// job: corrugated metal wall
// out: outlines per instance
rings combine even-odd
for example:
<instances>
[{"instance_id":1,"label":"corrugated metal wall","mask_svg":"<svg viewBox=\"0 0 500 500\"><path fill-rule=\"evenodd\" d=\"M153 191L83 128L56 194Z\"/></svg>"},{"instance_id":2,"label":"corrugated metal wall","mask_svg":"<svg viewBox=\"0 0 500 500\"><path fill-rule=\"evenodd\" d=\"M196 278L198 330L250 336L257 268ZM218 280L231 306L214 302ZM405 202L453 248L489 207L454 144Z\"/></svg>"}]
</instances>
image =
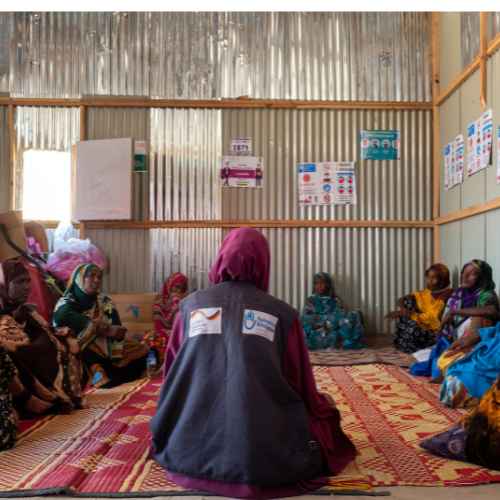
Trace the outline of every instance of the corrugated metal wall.
<instances>
[{"instance_id":1,"label":"corrugated metal wall","mask_svg":"<svg viewBox=\"0 0 500 500\"><path fill-rule=\"evenodd\" d=\"M255 154L264 157L264 188L257 190L223 189L223 218L230 219L393 219L422 220L431 218L432 199L429 187L432 162L432 128L431 113L426 111L349 111L327 110L224 110L222 114L223 132L223 152L228 153L231 139L237 137L251 137ZM300 207L297 202L297 181L296 162L325 160L356 161L358 189L358 205L350 207ZM360 161L359 134L362 129L393 129L401 131L401 161Z\"/></svg>"},{"instance_id":2,"label":"corrugated metal wall","mask_svg":"<svg viewBox=\"0 0 500 500\"><path fill-rule=\"evenodd\" d=\"M85 234L103 250L110 260L110 272L106 273L103 286L108 293L127 293L151 291L159 291L165 279L173 272L182 272L188 276L191 290L208 286L208 270L221 241L221 229L167 229L133 230L103 229L95 230L89 229Z\"/></svg>"},{"instance_id":3,"label":"corrugated metal wall","mask_svg":"<svg viewBox=\"0 0 500 500\"><path fill-rule=\"evenodd\" d=\"M151 109L151 127L152 131L150 165L151 196L150 201L150 218L154 220L193 220L220 219L221 214L220 205L219 167L221 155L221 111L205 109Z\"/></svg>"},{"instance_id":4,"label":"corrugated metal wall","mask_svg":"<svg viewBox=\"0 0 500 500\"><path fill-rule=\"evenodd\" d=\"M35 107L16 107L15 121L17 154L16 177L16 207L22 207L22 178L23 153L29 149L42 150L70 151L72 145L79 140L80 129L79 108Z\"/></svg>"},{"instance_id":5,"label":"corrugated metal wall","mask_svg":"<svg viewBox=\"0 0 500 500\"><path fill-rule=\"evenodd\" d=\"M12 22L13 18L10 13L0 12L0 93L8 93L10 86L9 78L10 74L10 58L9 54L10 50L10 44L12 37Z\"/></svg>"},{"instance_id":6,"label":"corrugated metal wall","mask_svg":"<svg viewBox=\"0 0 500 500\"><path fill-rule=\"evenodd\" d=\"M500 222L500 209L441 226L440 233L442 259L452 270L455 287L459 282L459 272L463 264L473 258L485 259L492 267L497 288L500 283L500 233L498 229ZM478 71L455 92L440 107L441 137L441 145L448 143L459 133L466 137L467 125L479 117L482 112L480 102L480 80ZM494 164L470 177L465 176L463 184L441 193L441 214L445 214L489 201L500 196L500 185L496 180L495 158L497 157L497 146L494 140L492 156ZM493 119L496 127L500 113L500 93L498 85L500 78L500 51L487 61L487 106L493 110ZM459 42L449 47L450 51L459 50ZM442 160L441 171L442 186L444 175L444 166ZM500 19L497 12L495 19Z\"/></svg>"},{"instance_id":7,"label":"corrugated metal wall","mask_svg":"<svg viewBox=\"0 0 500 500\"><path fill-rule=\"evenodd\" d=\"M149 144L151 135L150 130L150 111L147 109L135 108L89 108L87 111L87 139L106 139L130 137L137 140L144 140ZM149 172L133 172L133 209L132 213L135 220L144 220L148 218L149 202Z\"/></svg>"},{"instance_id":8,"label":"corrugated metal wall","mask_svg":"<svg viewBox=\"0 0 500 500\"><path fill-rule=\"evenodd\" d=\"M14 27L14 37L9 47L11 76L9 90L15 96L77 97L81 95L140 95L154 97L198 99L247 96L255 98L361 100L408 100L427 101L431 99L428 14L405 12L330 13L276 12L269 13L233 12L207 13L138 12L130 13L33 12L7 14Z\"/></svg>"},{"instance_id":9,"label":"corrugated metal wall","mask_svg":"<svg viewBox=\"0 0 500 500\"><path fill-rule=\"evenodd\" d=\"M303 229L268 229L263 231L270 243L272 260L270 292L299 309L303 307L306 298L312 291L312 282L314 274L319 271L329 272L333 275L337 292L350 308L361 309L365 318L369 332L383 332L385 328L383 317L390 310L395 307L397 299L410 291L421 288L424 283L424 271L431 262L432 256L432 229L342 228L331 229L321 228L305 228Z\"/></svg>"},{"instance_id":10,"label":"corrugated metal wall","mask_svg":"<svg viewBox=\"0 0 500 500\"><path fill-rule=\"evenodd\" d=\"M369 332L383 332L385 327L383 317L386 312L395 306L396 299L406 293L423 286L425 268L432 262L432 229L416 229L344 228L340 229L306 228L300 229L267 229L263 231L270 244L272 258L270 288L271 293L300 309L311 292L313 274L321 270L331 272L334 276L337 291L349 307L363 310ZM191 289L207 287L208 283L208 273L222 239L227 232L216 229L164 229L142 230L87 230L87 237L98 244L110 259L111 269L105 278L104 287L110 293L122 292L127 293L160 290L163 281L173 272L181 271L189 277Z\"/></svg>"},{"instance_id":11,"label":"corrugated metal wall","mask_svg":"<svg viewBox=\"0 0 500 500\"><path fill-rule=\"evenodd\" d=\"M10 180L11 174L10 151L10 147L8 131L8 108L4 106L0 106L0 212L7 211L10 207Z\"/></svg>"},{"instance_id":12,"label":"corrugated metal wall","mask_svg":"<svg viewBox=\"0 0 500 500\"><path fill-rule=\"evenodd\" d=\"M461 12L461 44L462 68L464 68L470 64L475 57L479 55L480 41L480 17L479 12Z\"/></svg>"},{"instance_id":13,"label":"corrugated metal wall","mask_svg":"<svg viewBox=\"0 0 500 500\"><path fill-rule=\"evenodd\" d=\"M491 38L493 38L500 33L500 12L491 12L490 15L490 34Z\"/></svg>"}]
</instances>

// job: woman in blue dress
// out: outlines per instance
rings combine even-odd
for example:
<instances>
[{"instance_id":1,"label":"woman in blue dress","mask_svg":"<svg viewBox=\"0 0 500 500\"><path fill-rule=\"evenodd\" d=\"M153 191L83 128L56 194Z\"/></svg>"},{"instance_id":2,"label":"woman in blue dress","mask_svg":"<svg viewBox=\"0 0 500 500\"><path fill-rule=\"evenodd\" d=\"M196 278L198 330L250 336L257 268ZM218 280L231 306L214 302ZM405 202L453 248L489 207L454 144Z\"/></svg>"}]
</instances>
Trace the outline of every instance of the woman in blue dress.
<instances>
[{"instance_id":1,"label":"woman in blue dress","mask_svg":"<svg viewBox=\"0 0 500 500\"><path fill-rule=\"evenodd\" d=\"M314 286L313 295L307 299L301 319L305 333L307 346L311 350L334 348L340 344L344 349L358 349L363 347L362 339L364 330L360 313L356 311L346 311L342 305L340 299L335 295L332 278L328 273L321 272L314 275Z\"/></svg>"}]
</instances>

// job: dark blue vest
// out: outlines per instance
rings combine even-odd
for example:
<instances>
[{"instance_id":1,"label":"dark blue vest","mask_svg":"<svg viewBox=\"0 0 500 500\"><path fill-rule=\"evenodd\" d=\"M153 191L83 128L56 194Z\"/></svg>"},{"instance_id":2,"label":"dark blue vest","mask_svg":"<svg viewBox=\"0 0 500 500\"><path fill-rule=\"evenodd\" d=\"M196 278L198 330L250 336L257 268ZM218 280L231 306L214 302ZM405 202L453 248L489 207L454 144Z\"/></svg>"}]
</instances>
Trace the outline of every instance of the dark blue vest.
<instances>
[{"instance_id":1,"label":"dark blue vest","mask_svg":"<svg viewBox=\"0 0 500 500\"><path fill-rule=\"evenodd\" d=\"M263 486L279 486L317 477L325 474L321 451L317 442L313 441L310 433L306 408L301 398L290 386L282 374L282 363L288 333L297 314L290 306L261 291L251 284L239 282L225 282L209 289L197 292L182 302L180 312L183 321L184 337L182 346L164 381L156 414L151 423L155 459L168 470L192 477Z\"/></svg>"}]
</instances>

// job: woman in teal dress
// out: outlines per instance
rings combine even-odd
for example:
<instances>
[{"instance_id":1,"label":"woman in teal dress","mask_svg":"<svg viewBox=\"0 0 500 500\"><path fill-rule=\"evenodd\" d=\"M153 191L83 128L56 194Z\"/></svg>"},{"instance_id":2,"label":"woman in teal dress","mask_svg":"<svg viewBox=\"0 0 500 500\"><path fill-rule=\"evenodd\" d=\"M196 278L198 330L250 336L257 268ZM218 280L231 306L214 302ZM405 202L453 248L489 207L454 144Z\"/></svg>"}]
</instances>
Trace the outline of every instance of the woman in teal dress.
<instances>
[{"instance_id":1,"label":"woman in teal dress","mask_svg":"<svg viewBox=\"0 0 500 500\"><path fill-rule=\"evenodd\" d=\"M339 298L335 295L331 276L327 273L321 272L314 275L314 286L313 295L307 299L301 319L306 338L307 347L311 350L334 348L339 344L345 349L358 349L363 347L362 340L364 331L361 316L358 311L346 311L343 307Z\"/></svg>"}]
</instances>

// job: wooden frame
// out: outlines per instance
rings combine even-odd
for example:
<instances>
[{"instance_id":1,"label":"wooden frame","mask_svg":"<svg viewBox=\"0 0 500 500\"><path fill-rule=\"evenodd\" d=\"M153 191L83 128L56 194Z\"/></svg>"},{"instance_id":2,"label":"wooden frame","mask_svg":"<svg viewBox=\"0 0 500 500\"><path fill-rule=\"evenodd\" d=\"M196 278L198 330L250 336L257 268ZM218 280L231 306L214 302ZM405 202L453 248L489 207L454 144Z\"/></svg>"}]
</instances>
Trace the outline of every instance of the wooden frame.
<instances>
[{"instance_id":1,"label":"wooden frame","mask_svg":"<svg viewBox=\"0 0 500 500\"><path fill-rule=\"evenodd\" d=\"M236 99L190 100L166 99L157 99L117 97L70 99L54 98L20 98L0 97L0 105L27 106L81 107L120 107L127 108L132 107L147 108L186 108L209 109L322 109L357 110L432 110L432 103L426 102L402 101L333 101L311 100L288 100L254 99L242 98Z\"/></svg>"},{"instance_id":2,"label":"wooden frame","mask_svg":"<svg viewBox=\"0 0 500 500\"><path fill-rule=\"evenodd\" d=\"M447 224L458 221L477 215L483 214L490 211L500 208L500 196L487 202L471 206L439 217L434 221L437 226Z\"/></svg>"},{"instance_id":3,"label":"wooden frame","mask_svg":"<svg viewBox=\"0 0 500 500\"><path fill-rule=\"evenodd\" d=\"M183 229L203 228L226 229L241 227L268 228L432 228L435 224L430 220L415 221L407 220L351 220L214 220L156 221L149 220L145 221L85 221L80 223L80 227L84 224L86 231L97 229L152 229L156 228Z\"/></svg>"}]
</instances>

